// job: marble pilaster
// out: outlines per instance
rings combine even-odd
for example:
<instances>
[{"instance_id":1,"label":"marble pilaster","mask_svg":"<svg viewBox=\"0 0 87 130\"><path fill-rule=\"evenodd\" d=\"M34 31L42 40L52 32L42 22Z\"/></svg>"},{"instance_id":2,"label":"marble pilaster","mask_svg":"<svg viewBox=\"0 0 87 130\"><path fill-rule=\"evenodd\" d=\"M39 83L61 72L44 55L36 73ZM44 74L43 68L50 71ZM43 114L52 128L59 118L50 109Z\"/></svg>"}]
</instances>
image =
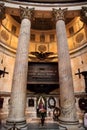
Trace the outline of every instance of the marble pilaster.
<instances>
[{"instance_id":1,"label":"marble pilaster","mask_svg":"<svg viewBox=\"0 0 87 130\"><path fill-rule=\"evenodd\" d=\"M7 121L7 126L11 126L15 122L18 128L26 127L25 111L26 101L26 94L27 78L28 62L28 57L29 45L30 35L31 21L30 21L32 14L33 9L29 9L27 6L26 8L20 7L20 13L22 21L21 22L20 32L19 37L17 50L15 62L13 78L12 85L11 96L10 109Z\"/></svg>"},{"instance_id":2,"label":"marble pilaster","mask_svg":"<svg viewBox=\"0 0 87 130\"><path fill-rule=\"evenodd\" d=\"M66 125L71 124L69 125L74 124L78 124L77 115L76 116L75 100L74 93L73 82L71 68L70 58L69 53L67 39L65 24L64 19L65 14L67 10L68 9L63 9L63 10L59 8L59 10L55 9L53 9L53 16L55 17L56 23L56 33L57 37L58 53L59 72L59 76L60 92L60 100L61 110L61 114L59 118L60 125L61 124Z\"/></svg>"}]
</instances>

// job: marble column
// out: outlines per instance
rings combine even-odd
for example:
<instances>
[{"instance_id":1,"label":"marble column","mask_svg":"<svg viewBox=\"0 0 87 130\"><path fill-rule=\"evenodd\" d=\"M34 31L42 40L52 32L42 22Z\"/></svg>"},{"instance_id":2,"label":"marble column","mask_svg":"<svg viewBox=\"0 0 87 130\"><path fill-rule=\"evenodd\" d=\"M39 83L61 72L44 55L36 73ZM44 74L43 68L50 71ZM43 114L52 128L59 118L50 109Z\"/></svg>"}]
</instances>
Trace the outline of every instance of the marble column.
<instances>
[{"instance_id":1,"label":"marble column","mask_svg":"<svg viewBox=\"0 0 87 130\"><path fill-rule=\"evenodd\" d=\"M2 21L5 17L5 10L4 3L0 3L0 26Z\"/></svg>"},{"instance_id":2,"label":"marble column","mask_svg":"<svg viewBox=\"0 0 87 130\"><path fill-rule=\"evenodd\" d=\"M80 20L86 24L87 26L87 7L84 6L84 8L83 6L80 12Z\"/></svg>"},{"instance_id":3,"label":"marble column","mask_svg":"<svg viewBox=\"0 0 87 130\"><path fill-rule=\"evenodd\" d=\"M73 82L71 68L70 58L69 54L67 38L66 29L64 19L65 14L67 10L68 9L63 9L63 11L60 7L57 11L57 9L53 9L53 17L55 17L56 23L56 32L57 38L58 52L58 56L59 76L60 92L60 100L61 110L61 114L59 118L60 125L61 124L66 125L71 124L69 125L74 124L78 124L77 115L76 116L75 100L74 93Z\"/></svg>"},{"instance_id":4,"label":"marble column","mask_svg":"<svg viewBox=\"0 0 87 130\"><path fill-rule=\"evenodd\" d=\"M80 12L80 19L84 24L84 30L87 37L87 7L83 6Z\"/></svg>"},{"instance_id":5,"label":"marble column","mask_svg":"<svg viewBox=\"0 0 87 130\"><path fill-rule=\"evenodd\" d=\"M21 23L20 32L19 37L17 50L15 62L13 78L12 85L11 96L10 109L8 117L7 122L6 121L7 126L12 126L14 122L15 124L16 122L16 126L19 128L26 128L27 125L26 124L25 112L26 104L26 94L27 78L28 62L28 56L29 46L30 34L31 22L30 20L32 16L33 12L33 8L31 9L30 10L27 6L26 8L20 7L20 10L21 20L22 18Z\"/></svg>"}]
</instances>

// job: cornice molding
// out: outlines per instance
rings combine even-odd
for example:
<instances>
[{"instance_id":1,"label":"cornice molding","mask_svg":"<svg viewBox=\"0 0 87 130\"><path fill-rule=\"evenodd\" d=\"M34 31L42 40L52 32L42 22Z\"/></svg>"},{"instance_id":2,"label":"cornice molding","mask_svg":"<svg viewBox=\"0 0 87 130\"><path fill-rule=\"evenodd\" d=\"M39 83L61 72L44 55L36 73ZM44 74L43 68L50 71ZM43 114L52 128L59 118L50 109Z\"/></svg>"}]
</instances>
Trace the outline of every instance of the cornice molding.
<instances>
[{"instance_id":1,"label":"cornice molding","mask_svg":"<svg viewBox=\"0 0 87 130\"><path fill-rule=\"evenodd\" d=\"M85 44L78 48L71 51L70 50L70 55L71 59L81 55L85 53L87 53L87 41Z\"/></svg>"},{"instance_id":2,"label":"cornice molding","mask_svg":"<svg viewBox=\"0 0 87 130\"><path fill-rule=\"evenodd\" d=\"M57 3L46 3L48 4L44 3L42 3L38 2L40 3L30 2L21 2L9 0L2 0L1 3L2 1L5 5L5 7L14 8L19 9L19 6L25 6L23 7L29 6L30 8L34 7L36 11L37 10L45 10L52 11L52 8L56 7L56 9L60 8L61 6L62 9L66 7L68 7L68 9L69 11L80 10L82 6L83 6L87 5L87 2L81 2L73 3L75 2L71 3L66 3L68 4L64 3L65 4Z\"/></svg>"},{"instance_id":3,"label":"cornice molding","mask_svg":"<svg viewBox=\"0 0 87 130\"><path fill-rule=\"evenodd\" d=\"M3 43L1 41L0 43L0 52L2 52L9 56L13 57L14 59L16 55L16 50L11 48L12 47L9 47Z\"/></svg>"},{"instance_id":4,"label":"cornice molding","mask_svg":"<svg viewBox=\"0 0 87 130\"><path fill-rule=\"evenodd\" d=\"M12 2L16 3L14 2L24 3L22 4L27 3L39 3L50 4L54 4L52 3L57 4L63 4L61 5L66 4L70 4L74 3L72 4L77 3L75 4L80 3L87 2L86 0L47 0L49 1L45 0L25 0L27 1L21 0L3 0L3 1L8 2Z\"/></svg>"}]
</instances>

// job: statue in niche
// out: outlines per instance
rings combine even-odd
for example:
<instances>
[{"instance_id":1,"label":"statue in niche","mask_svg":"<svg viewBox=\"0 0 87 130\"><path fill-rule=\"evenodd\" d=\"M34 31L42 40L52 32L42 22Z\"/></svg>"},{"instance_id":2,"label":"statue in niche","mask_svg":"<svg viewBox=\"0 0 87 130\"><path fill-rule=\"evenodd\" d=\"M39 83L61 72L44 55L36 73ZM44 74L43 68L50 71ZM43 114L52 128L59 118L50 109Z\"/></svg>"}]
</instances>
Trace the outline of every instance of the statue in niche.
<instances>
[{"instance_id":1,"label":"statue in niche","mask_svg":"<svg viewBox=\"0 0 87 130\"><path fill-rule=\"evenodd\" d=\"M39 110L40 111L44 109L46 109L45 100L42 96L40 96L37 103L37 106Z\"/></svg>"},{"instance_id":2,"label":"statue in niche","mask_svg":"<svg viewBox=\"0 0 87 130\"><path fill-rule=\"evenodd\" d=\"M41 124L43 127L45 119L46 115L46 103L45 99L41 96L40 96L37 102L37 113L38 115L41 119Z\"/></svg>"}]
</instances>

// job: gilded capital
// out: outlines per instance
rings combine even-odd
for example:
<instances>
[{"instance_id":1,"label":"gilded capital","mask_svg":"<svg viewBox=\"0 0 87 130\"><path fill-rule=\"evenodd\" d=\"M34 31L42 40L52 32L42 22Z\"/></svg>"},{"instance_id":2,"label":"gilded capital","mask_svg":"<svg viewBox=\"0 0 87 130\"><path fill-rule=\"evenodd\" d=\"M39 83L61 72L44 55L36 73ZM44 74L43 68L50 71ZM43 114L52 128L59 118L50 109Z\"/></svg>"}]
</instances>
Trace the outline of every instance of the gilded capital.
<instances>
[{"instance_id":1,"label":"gilded capital","mask_svg":"<svg viewBox=\"0 0 87 130\"><path fill-rule=\"evenodd\" d=\"M34 8L30 8L26 7L26 8L20 6L20 18L22 19L27 18L25 19L30 19L30 21L33 16L34 14Z\"/></svg>"},{"instance_id":2,"label":"gilded capital","mask_svg":"<svg viewBox=\"0 0 87 130\"><path fill-rule=\"evenodd\" d=\"M87 7L82 7L80 14L80 17L81 21L87 24Z\"/></svg>"},{"instance_id":3,"label":"gilded capital","mask_svg":"<svg viewBox=\"0 0 87 130\"><path fill-rule=\"evenodd\" d=\"M0 3L0 20L3 20L5 17L5 10L4 3Z\"/></svg>"},{"instance_id":4,"label":"gilded capital","mask_svg":"<svg viewBox=\"0 0 87 130\"><path fill-rule=\"evenodd\" d=\"M53 9L53 17L54 17L56 21L61 20L65 20L65 14L67 10L67 8L62 10L61 8L57 9Z\"/></svg>"}]
</instances>

